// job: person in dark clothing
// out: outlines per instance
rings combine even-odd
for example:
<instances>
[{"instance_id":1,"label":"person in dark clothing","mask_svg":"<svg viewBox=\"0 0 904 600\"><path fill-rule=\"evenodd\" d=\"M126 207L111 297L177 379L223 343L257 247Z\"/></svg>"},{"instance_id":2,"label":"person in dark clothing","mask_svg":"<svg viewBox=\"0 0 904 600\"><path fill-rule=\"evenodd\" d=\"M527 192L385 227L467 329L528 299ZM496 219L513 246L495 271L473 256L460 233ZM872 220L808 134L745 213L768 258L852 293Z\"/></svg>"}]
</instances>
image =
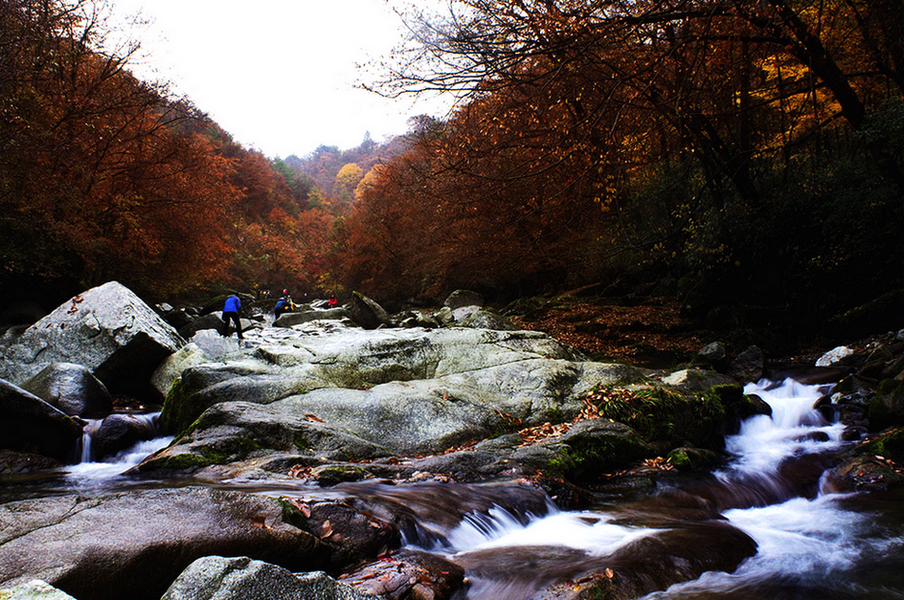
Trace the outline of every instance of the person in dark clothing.
<instances>
[{"instance_id":1,"label":"person in dark clothing","mask_svg":"<svg viewBox=\"0 0 904 600\"><path fill-rule=\"evenodd\" d=\"M292 301L287 289L284 289L282 296L278 300L274 309L275 319L278 319L284 312L292 310L294 308L294 304Z\"/></svg>"},{"instance_id":2,"label":"person in dark clothing","mask_svg":"<svg viewBox=\"0 0 904 600\"><path fill-rule=\"evenodd\" d=\"M230 336L230 321L235 323L238 339L243 339L240 315L242 309L240 299L235 295L231 295L225 301L222 318L225 323L225 336Z\"/></svg>"}]
</instances>

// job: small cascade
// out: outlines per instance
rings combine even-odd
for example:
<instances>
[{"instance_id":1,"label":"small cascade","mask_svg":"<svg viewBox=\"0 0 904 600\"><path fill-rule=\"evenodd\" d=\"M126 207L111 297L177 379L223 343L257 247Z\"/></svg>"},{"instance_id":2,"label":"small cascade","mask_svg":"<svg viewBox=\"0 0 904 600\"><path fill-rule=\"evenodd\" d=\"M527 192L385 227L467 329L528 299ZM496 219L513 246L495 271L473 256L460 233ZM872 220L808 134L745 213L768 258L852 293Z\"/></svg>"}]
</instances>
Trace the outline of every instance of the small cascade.
<instances>
[{"instance_id":1,"label":"small cascade","mask_svg":"<svg viewBox=\"0 0 904 600\"><path fill-rule=\"evenodd\" d=\"M81 439L79 443L79 449L77 453L79 457L78 463L85 463L92 462L93 457L92 448L92 440L98 428L102 422L102 419L86 419L87 423L84 427Z\"/></svg>"},{"instance_id":2,"label":"small cascade","mask_svg":"<svg viewBox=\"0 0 904 600\"><path fill-rule=\"evenodd\" d=\"M726 440L727 449L736 457L726 469L717 473L716 500L724 511L726 519L757 541L758 553L743 563L734 573L710 572L697 579L645 596L645 600L749 599L756 598L904 598L900 591L901 575L888 575L889 565L900 565L904 557L904 534L898 521L891 527L863 509L872 499L865 496L855 508L849 507L850 496L822 494L818 485L824 470L834 465L834 454L844 447L841 424L826 422L812 406L831 387L801 384L789 379L779 383L765 381L745 386L745 394L757 394L772 407L773 417L759 415L744 422L739 433Z\"/></svg>"},{"instance_id":3,"label":"small cascade","mask_svg":"<svg viewBox=\"0 0 904 600\"><path fill-rule=\"evenodd\" d=\"M120 475L135 466L152 453L168 445L174 438L159 436L159 412L151 413L115 413L105 419L90 419L84 428L79 450L80 462L66 468L67 479L81 486L95 486ZM128 420L130 434L140 440L135 443L99 461L96 455L96 438L100 433L106 419L124 417Z\"/></svg>"},{"instance_id":4,"label":"small cascade","mask_svg":"<svg viewBox=\"0 0 904 600\"><path fill-rule=\"evenodd\" d=\"M789 378L781 382L763 381L745 386L745 394L758 396L772 408L772 415L757 415L744 421L738 434L726 438L726 450L735 457L726 468L715 473L718 482L705 493L722 509L761 506L782 502L799 496L816 497L822 473L833 463L835 453L845 445L842 439L844 426L840 423L828 423L814 406L817 400L830 390L831 386L801 384Z\"/></svg>"}]
</instances>

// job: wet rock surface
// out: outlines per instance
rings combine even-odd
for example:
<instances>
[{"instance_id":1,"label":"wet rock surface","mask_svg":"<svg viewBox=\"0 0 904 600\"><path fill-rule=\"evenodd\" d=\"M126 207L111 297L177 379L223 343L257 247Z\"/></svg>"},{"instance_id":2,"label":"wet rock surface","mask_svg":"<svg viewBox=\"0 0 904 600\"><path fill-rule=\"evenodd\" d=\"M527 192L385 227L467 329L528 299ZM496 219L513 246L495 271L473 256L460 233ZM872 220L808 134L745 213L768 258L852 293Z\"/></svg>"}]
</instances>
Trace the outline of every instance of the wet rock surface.
<instances>
[{"instance_id":1,"label":"wet rock surface","mask_svg":"<svg viewBox=\"0 0 904 600\"><path fill-rule=\"evenodd\" d=\"M295 570L310 570L327 567L320 540L300 527L304 522L284 514L283 506L275 500L234 492L197 488L139 491L90 497L67 496L10 502L0 506L0 586L9 587L38 578L81 600L113 600L117 598L158 599L174 579L195 559L210 555L244 555Z\"/></svg>"}]
</instances>

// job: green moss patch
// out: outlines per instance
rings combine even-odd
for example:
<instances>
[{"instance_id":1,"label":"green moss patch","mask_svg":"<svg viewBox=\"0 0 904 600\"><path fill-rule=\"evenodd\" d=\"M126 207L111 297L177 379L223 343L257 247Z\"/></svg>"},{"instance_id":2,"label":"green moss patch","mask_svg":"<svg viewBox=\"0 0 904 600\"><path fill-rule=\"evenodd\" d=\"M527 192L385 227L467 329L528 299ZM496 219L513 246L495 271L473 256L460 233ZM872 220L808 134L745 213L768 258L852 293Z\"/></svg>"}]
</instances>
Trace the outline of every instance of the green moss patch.
<instances>
[{"instance_id":1,"label":"green moss patch","mask_svg":"<svg viewBox=\"0 0 904 600\"><path fill-rule=\"evenodd\" d=\"M638 390L605 387L596 389L586 399L598 410L600 415L628 425L634 429L644 441L669 449L683 445L706 447L714 445L719 436L726 415L724 406L717 392L692 396L687 396L672 390L657 388Z\"/></svg>"}]
</instances>

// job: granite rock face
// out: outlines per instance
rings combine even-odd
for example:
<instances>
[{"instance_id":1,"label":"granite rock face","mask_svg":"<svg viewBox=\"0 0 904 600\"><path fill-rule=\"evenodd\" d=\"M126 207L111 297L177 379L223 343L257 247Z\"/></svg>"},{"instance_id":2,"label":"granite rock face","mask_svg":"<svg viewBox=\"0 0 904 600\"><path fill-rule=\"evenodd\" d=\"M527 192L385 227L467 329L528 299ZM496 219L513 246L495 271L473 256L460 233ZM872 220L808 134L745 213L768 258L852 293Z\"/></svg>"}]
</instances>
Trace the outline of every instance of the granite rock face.
<instances>
[{"instance_id":1,"label":"granite rock face","mask_svg":"<svg viewBox=\"0 0 904 600\"><path fill-rule=\"evenodd\" d=\"M150 376L162 360L183 346L185 342L156 312L127 288L118 282L109 282L74 297L30 327L10 345L2 349L0 360L0 376L16 384L22 384L52 363L72 363L83 365L113 393L140 395L148 393Z\"/></svg>"}]
</instances>

